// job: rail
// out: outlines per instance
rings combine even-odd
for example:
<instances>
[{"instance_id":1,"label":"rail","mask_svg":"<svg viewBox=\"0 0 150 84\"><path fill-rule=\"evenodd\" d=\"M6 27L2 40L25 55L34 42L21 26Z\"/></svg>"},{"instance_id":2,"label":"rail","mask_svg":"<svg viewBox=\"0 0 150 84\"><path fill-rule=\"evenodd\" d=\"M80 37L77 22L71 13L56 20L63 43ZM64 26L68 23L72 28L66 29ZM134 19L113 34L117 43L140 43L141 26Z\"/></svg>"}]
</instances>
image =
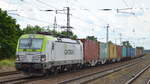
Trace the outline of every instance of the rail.
<instances>
[{"instance_id":1,"label":"rail","mask_svg":"<svg viewBox=\"0 0 150 84\"><path fill-rule=\"evenodd\" d=\"M147 66L138 73L132 78L125 83L126 84L130 84L134 82L134 80L135 80L143 73L150 67L150 65ZM150 82L148 83L149 84Z\"/></svg>"},{"instance_id":2,"label":"rail","mask_svg":"<svg viewBox=\"0 0 150 84\"><path fill-rule=\"evenodd\" d=\"M83 84L96 79L99 78L100 78L107 75L112 73L115 72L119 71L123 69L131 66L139 63L140 62L142 61L137 61L139 62L130 63L132 64L121 65L114 68L103 71L93 73L81 76L67 80L63 81L57 84L68 84L72 82L74 82L78 84L81 84L79 83Z\"/></svg>"},{"instance_id":3,"label":"rail","mask_svg":"<svg viewBox=\"0 0 150 84\"><path fill-rule=\"evenodd\" d=\"M0 77L10 75L15 74L19 74L21 72L17 71L11 71L9 72L4 72L0 73Z\"/></svg>"}]
</instances>

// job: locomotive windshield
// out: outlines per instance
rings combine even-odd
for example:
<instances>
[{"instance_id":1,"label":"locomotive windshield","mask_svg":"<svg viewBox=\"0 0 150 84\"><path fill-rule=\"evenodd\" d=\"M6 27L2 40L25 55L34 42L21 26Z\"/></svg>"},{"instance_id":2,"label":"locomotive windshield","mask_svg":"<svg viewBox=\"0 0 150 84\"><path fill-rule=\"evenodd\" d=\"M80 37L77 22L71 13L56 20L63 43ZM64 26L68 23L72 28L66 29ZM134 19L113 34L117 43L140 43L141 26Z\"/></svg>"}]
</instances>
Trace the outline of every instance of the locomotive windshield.
<instances>
[{"instance_id":1,"label":"locomotive windshield","mask_svg":"<svg viewBox=\"0 0 150 84\"><path fill-rule=\"evenodd\" d=\"M19 46L20 49L41 49L42 45L43 39L35 38L23 38L25 39L20 39Z\"/></svg>"}]
</instances>

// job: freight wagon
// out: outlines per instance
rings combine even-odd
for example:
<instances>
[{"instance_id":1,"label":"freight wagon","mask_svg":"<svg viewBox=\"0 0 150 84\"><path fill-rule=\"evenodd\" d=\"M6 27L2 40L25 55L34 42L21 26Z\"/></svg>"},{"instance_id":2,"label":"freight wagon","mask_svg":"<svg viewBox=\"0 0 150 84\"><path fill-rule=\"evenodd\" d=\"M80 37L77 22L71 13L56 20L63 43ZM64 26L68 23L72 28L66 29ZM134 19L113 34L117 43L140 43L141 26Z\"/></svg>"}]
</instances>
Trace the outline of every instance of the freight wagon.
<instances>
[{"instance_id":1,"label":"freight wagon","mask_svg":"<svg viewBox=\"0 0 150 84\"><path fill-rule=\"evenodd\" d=\"M131 58L134 58L135 56L135 48L131 48Z\"/></svg>"},{"instance_id":2,"label":"freight wagon","mask_svg":"<svg viewBox=\"0 0 150 84\"><path fill-rule=\"evenodd\" d=\"M98 42L90 40L83 39L79 39L82 41L83 45L83 55L84 63L91 66L95 66L98 62L100 57L99 56L99 46Z\"/></svg>"},{"instance_id":3,"label":"freight wagon","mask_svg":"<svg viewBox=\"0 0 150 84\"><path fill-rule=\"evenodd\" d=\"M129 59L131 56L131 48L127 47L126 55L126 59L127 57Z\"/></svg>"},{"instance_id":4,"label":"freight wagon","mask_svg":"<svg viewBox=\"0 0 150 84\"><path fill-rule=\"evenodd\" d=\"M138 57L142 55L143 55L143 50L145 50L141 47L136 47L136 56L138 56Z\"/></svg>"},{"instance_id":5,"label":"freight wagon","mask_svg":"<svg viewBox=\"0 0 150 84\"><path fill-rule=\"evenodd\" d=\"M122 59L126 58L127 54L127 48L124 46L122 46Z\"/></svg>"},{"instance_id":6,"label":"freight wagon","mask_svg":"<svg viewBox=\"0 0 150 84\"><path fill-rule=\"evenodd\" d=\"M104 43L100 42L99 45L100 50L99 54L100 58L99 56L100 60L101 65L102 64L105 64L108 59L109 59L108 54L109 56L108 52L109 54L108 50L108 46L107 43Z\"/></svg>"},{"instance_id":7,"label":"freight wagon","mask_svg":"<svg viewBox=\"0 0 150 84\"><path fill-rule=\"evenodd\" d=\"M109 56L109 60L114 62L118 59L117 50L117 46L112 43L109 43L108 46Z\"/></svg>"},{"instance_id":8,"label":"freight wagon","mask_svg":"<svg viewBox=\"0 0 150 84\"><path fill-rule=\"evenodd\" d=\"M122 47L118 45L117 46L117 54L118 58L117 56L117 61L120 61L122 57Z\"/></svg>"}]
</instances>

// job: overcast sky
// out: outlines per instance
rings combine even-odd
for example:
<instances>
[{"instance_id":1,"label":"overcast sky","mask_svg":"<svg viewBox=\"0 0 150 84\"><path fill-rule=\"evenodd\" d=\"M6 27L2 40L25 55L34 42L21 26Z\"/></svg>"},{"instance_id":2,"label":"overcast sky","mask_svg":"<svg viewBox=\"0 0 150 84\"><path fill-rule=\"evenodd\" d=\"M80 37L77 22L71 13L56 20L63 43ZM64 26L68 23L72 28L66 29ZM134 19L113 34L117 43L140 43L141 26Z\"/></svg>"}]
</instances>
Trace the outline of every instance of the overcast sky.
<instances>
[{"instance_id":1,"label":"overcast sky","mask_svg":"<svg viewBox=\"0 0 150 84\"><path fill-rule=\"evenodd\" d=\"M66 23L66 14L61 14L67 12L60 11L57 15L53 12L49 12L41 11L39 10L45 10L49 9L56 10L61 10L65 9L65 7L69 6L71 10L70 9L71 17L70 15L71 20L70 21L73 28L73 32L78 35L79 38L83 38L89 35L93 35L97 37L99 41L106 42L106 25L108 24L110 25L109 32L109 38L113 43L120 44L120 33L121 35L121 41L129 40L130 41L132 45L139 46L144 46L146 50L147 49L150 49L150 8L150 0L0 0L0 6L3 10L7 10L9 14L10 15L14 18L17 19L17 23L21 25L21 29L25 27L29 24L35 26L33 25L38 25L44 27L50 25L51 27L54 22L54 17L56 15L57 21L57 24L62 26L67 24ZM117 9L124 9L127 8L131 8L127 10L119 10L119 13L117 13ZM103 11L100 9L113 9L110 11ZM127 12L125 13L120 13L122 12ZM60 30L59 27L58 30Z\"/></svg>"}]
</instances>

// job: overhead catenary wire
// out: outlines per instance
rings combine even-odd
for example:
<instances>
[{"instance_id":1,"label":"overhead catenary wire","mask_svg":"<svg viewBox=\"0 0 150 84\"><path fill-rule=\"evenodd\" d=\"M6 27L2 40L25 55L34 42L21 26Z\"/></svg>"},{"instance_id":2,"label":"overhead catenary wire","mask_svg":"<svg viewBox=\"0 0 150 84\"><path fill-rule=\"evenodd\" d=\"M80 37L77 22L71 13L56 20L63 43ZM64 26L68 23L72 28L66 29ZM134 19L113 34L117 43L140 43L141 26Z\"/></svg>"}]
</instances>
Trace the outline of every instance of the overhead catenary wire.
<instances>
[{"instance_id":1,"label":"overhead catenary wire","mask_svg":"<svg viewBox=\"0 0 150 84\"><path fill-rule=\"evenodd\" d=\"M122 0L125 5L129 8L129 7L128 3L124 0Z\"/></svg>"},{"instance_id":2,"label":"overhead catenary wire","mask_svg":"<svg viewBox=\"0 0 150 84\"><path fill-rule=\"evenodd\" d=\"M84 6L82 10L86 11L93 15L93 13L91 12L92 11L86 8ZM95 22L93 25L100 27L100 25L97 25ZM99 18L97 17L95 15L93 16L92 17ZM92 32L94 32L93 26L92 28ZM109 11L107 10L103 9L105 10L102 11ZM76 2L80 3L77 1L76 1ZM99 19L97 20L100 21ZM83 5L82 4L82 6L83 6ZM83 7L79 6L82 7L80 9ZM80 19L80 18L79 17L79 19ZM93 35L94 35L94 34L93 33Z\"/></svg>"},{"instance_id":3,"label":"overhead catenary wire","mask_svg":"<svg viewBox=\"0 0 150 84\"><path fill-rule=\"evenodd\" d=\"M83 10L86 11L93 15L93 13L91 12L91 10L87 8L83 7L83 4L82 7L80 6L81 7L80 10ZM115 10L116 11L117 9L97 9L101 11L112 11L112 10ZM82 5L79 2L78 0L75 1L78 2L78 4ZM114 33L120 34L120 32L117 33L117 32L114 32ZM100 27L100 25L93 24ZM113 30L110 29L111 32L113 32ZM99 18L99 17L97 17L94 15L94 17ZM105 21L106 23L109 23ZM83 7L83 9L81 9ZM99 19L98 19L100 21Z\"/></svg>"},{"instance_id":4,"label":"overhead catenary wire","mask_svg":"<svg viewBox=\"0 0 150 84\"><path fill-rule=\"evenodd\" d=\"M51 5L44 2L40 0L36 0L36 1L49 7L51 7L55 9L56 11L57 8Z\"/></svg>"},{"instance_id":5,"label":"overhead catenary wire","mask_svg":"<svg viewBox=\"0 0 150 84\"><path fill-rule=\"evenodd\" d=\"M139 17L135 15L137 14L133 13L133 15L137 20L138 22L142 20L138 18ZM129 7L129 6L125 0L122 0L127 7ZM136 35L135 30L136 29L132 29L134 30L134 35ZM146 8L141 8L139 9L144 10ZM133 6L131 10L135 9L134 8L134 6ZM137 2L136 1L136 3L137 3ZM134 3L134 5L135 5L135 4Z\"/></svg>"},{"instance_id":6,"label":"overhead catenary wire","mask_svg":"<svg viewBox=\"0 0 150 84\"><path fill-rule=\"evenodd\" d=\"M49 23L49 22L42 20L41 20L34 18L24 16L18 15L20 14L9 13L7 14L15 15L19 17L25 18L31 20L41 22L45 23Z\"/></svg>"},{"instance_id":7,"label":"overhead catenary wire","mask_svg":"<svg viewBox=\"0 0 150 84\"><path fill-rule=\"evenodd\" d=\"M43 4L43 5L46 5L47 7L50 7L55 9L56 7L52 6L52 7L50 6L50 4L47 3L46 2L42 1L42 3L40 2L39 3ZM91 10L84 7L84 9L81 9L81 10L84 10L90 13L92 15L97 18L95 15L96 15L92 13ZM88 24L84 19L82 20L82 18L76 15L75 16L79 17L78 19ZM92 20L94 23L93 25L97 26L97 27L100 27L100 25L94 22L94 20ZM126 4L127 4L127 1ZM116 32L116 31L114 33ZM37 1L37 0L36 0ZM39 1L39 0L38 1ZM41 0L40 0L41 1ZM43 2L44 2L44 3ZM135 15L136 16L136 15ZM74 16L73 17L74 17ZM80 18L80 19L79 18ZM99 19L98 19L99 20Z\"/></svg>"},{"instance_id":8,"label":"overhead catenary wire","mask_svg":"<svg viewBox=\"0 0 150 84\"><path fill-rule=\"evenodd\" d=\"M38 1L39 1L39 2L48 6L50 5L39 0L35 0ZM88 12L90 12L89 9ZM53 8L55 8L54 6ZM95 23L94 25L96 25ZM98 24L97 26L99 26ZM31 19L31 18L30 17L30 19ZM33 20L33 19L32 18L32 20Z\"/></svg>"}]
</instances>

